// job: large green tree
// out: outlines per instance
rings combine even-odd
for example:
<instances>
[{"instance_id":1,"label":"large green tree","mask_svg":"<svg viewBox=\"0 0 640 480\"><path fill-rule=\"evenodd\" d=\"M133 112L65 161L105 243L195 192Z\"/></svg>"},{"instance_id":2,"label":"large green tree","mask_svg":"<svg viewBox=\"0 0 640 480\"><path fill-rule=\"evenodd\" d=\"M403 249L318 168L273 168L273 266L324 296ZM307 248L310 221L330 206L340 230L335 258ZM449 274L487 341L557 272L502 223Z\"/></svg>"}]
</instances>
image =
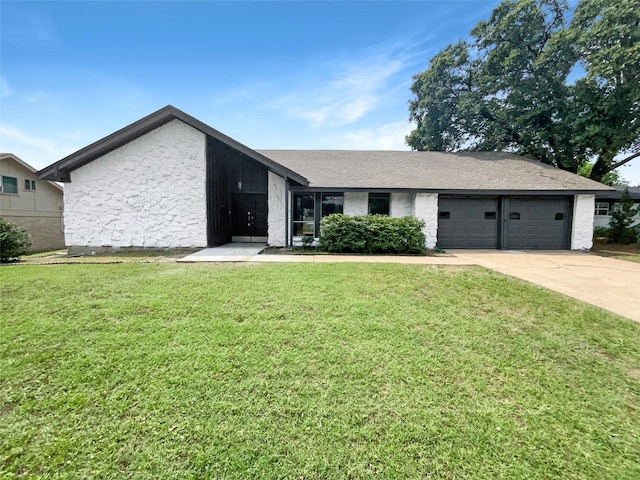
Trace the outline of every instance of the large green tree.
<instances>
[{"instance_id":1,"label":"large green tree","mask_svg":"<svg viewBox=\"0 0 640 480\"><path fill-rule=\"evenodd\" d=\"M640 155L640 0L582 0L572 12L564 0L506 0L497 6L489 20L481 22L472 30L469 38L447 47L434 57L425 71L416 75L411 89L414 97L410 103L410 118L417 126L406 138L408 145L417 150L455 151L462 150L499 150L512 151L573 172L588 161L594 162L590 177L600 181L604 175ZM626 154L625 158L618 160L620 154Z\"/></svg>"}]
</instances>

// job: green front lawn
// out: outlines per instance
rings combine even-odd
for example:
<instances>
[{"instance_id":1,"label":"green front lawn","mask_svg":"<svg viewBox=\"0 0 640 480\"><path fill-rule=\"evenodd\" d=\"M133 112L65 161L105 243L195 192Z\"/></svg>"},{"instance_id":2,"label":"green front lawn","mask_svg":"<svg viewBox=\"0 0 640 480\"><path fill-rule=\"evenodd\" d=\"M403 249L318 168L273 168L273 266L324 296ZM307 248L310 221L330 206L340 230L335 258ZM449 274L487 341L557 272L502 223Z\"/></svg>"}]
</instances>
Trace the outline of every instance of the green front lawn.
<instances>
[{"instance_id":1,"label":"green front lawn","mask_svg":"<svg viewBox=\"0 0 640 480\"><path fill-rule=\"evenodd\" d=\"M590 306L480 268L456 268L379 264L265 264L217 265L123 264L105 265L6 266L0 269L0 478L306 478L557 479L640 479L640 326Z\"/></svg>"}]
</instances>

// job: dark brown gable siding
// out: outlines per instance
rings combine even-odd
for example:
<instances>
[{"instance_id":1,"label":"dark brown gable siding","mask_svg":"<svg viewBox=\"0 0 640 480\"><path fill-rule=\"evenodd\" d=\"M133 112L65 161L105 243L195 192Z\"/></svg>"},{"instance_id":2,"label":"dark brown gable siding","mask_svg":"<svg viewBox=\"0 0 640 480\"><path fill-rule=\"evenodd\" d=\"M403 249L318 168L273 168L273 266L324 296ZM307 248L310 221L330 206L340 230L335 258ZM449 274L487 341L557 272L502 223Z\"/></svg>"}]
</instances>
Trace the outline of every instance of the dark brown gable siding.
<instances>
[{"instance_id":1,"label":"dark brown gable siding","mask_svg":"<svg viewBox=\"0 0 640 480\"><path fill-rule=\"evenodd\" d=\"M231 241L231 233L229 212L230 208L229 202L230 198L228 190L228 178L226 165L228 153L221 142L207 135L206 170L207 220L207 238L209 246L222 245Z\"/></svg>"}]
</instances>

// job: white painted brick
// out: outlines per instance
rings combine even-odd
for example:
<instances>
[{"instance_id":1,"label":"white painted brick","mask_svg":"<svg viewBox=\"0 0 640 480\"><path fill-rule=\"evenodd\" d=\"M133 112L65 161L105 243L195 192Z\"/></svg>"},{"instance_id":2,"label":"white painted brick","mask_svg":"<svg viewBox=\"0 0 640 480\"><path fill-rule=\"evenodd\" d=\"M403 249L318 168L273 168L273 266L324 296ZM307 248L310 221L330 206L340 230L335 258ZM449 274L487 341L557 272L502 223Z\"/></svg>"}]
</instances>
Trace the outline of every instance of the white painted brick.
<instances>
[{"instance_id":1,"label":"white painted brick","mask_svg":"<svg viewBox=\"0 0 640 480\"><path fill-rule=\"evenodd\" d=\"M575 195L574 199L573 216L573 220L571 236L571 250L591 249L593 242L595 195Z\"/></svg>"},{"instance_id":2,"label":"white painted brick","mask_svg":"<svg viewBox=\"0 0 640 480\"><path fill-rule=\"evenodd\" d=\"M343 213L347 215L355 216L368 214L368 192L344 192L344 200Z\"/></svg>"},{"instance_id":3,"label":"white painted brick","mask_svg":"<svg viewBox=\"0 0 640 480\"><path fill-rule=\"evenodd\" d=\"M408 216L414 216L414 194L401 192L397 192L391 194L390 216L398 218Z\"/></svg>"},{"instance_id":4,"label":"white painted brick","mask_svg":"<svg viewBox=\"0 0 640 480\"><path fill-rule=\"evenodd\" d=\"M206 135L178 120L174 120L71 172L71 183L65 184L65 237L67 246L155 247L160 248L183 247L205 247L207 242L206 187Z\"/></svg>"},{"instance_id":5,"label":"white painted brick","mask_svg":"<svg viewBox=\"0 0 640 480\"><path fill-rule=\"evenodd\" d=\"M426 248L431 249L435 248L437 241L438 211L438 194L434 193L417 193L415 196L415 217L424 221L426 226L422 229L426 237L425 244Z\"/></svg>"},{"instance_id":6,"label":"white painted brick","mask_svg":"<svg viewBox=\"0 0 640 480\"><path fill-rule=\"evenodd\" d=\"M270 171L268 174L268 244L272 246L285 246L286 218L285 212L286 198L286 186L284 178Z\"/></svg>"}]
</instances>

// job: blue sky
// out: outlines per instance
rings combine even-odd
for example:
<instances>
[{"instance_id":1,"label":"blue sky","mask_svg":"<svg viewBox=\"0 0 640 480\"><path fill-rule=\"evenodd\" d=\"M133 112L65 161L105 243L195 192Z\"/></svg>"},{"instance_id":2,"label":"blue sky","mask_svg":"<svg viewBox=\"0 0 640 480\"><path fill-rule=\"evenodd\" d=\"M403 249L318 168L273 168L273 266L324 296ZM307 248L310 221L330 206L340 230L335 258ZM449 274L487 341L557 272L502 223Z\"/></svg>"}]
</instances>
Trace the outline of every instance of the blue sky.
<instances>
[{"instance_id":1,"label":"blue sky","mask_svg":"<svg viewBox=\"0 0 640 480\"><path fill-rule=\"evenodd\" d=\"M1 28L0 72L0 151L13 153L39 169L170 103L252 148L349 149L405 149L404 136L412 129L407 117L412 76L428 67L428 60L446 45L466 36L475 23L488 17L498 0L386 2L378 1L354 2L16 2L3 0L0 4ZM622 176L640 185L640 162L621 170Z\"/></svg>"}]
</instances>

